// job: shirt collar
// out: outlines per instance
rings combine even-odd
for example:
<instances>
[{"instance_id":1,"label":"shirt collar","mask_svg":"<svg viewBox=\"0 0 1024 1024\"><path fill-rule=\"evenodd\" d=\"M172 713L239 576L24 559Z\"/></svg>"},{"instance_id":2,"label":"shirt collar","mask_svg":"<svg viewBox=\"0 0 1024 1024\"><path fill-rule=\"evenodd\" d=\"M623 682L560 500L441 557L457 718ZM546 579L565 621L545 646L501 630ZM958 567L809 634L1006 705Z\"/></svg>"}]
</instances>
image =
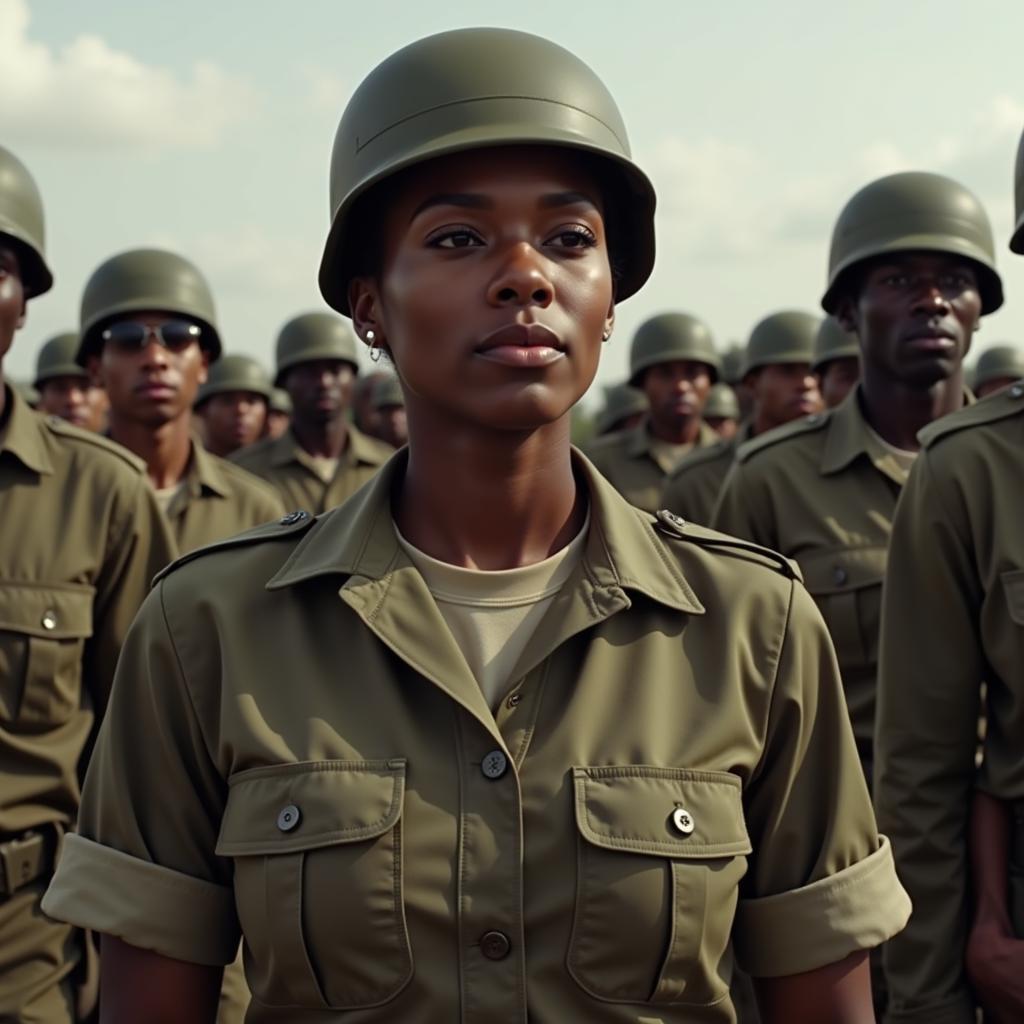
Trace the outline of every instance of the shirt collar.
<instances>
[{"instance_id":1,"label":"shirt collar","mask_svg":"<svg viewBox=\"0 0 1024 1024\"><path fill-rule=\"evenodd\" d=\"M224 498L230 496L231 491L224 478L223 473L216 460L197 439L193 438L191 456L186 474L187 488L193 497L209 494Z\"/></svg>"},{"instance_id":2,"label":"shirt collar","mask_svg":"<svg viewBox=\"0 0 1024 1024\"><path fill-rule=\"evenodd\" d=\"M651 437L648 427L648 420L644 419L635 427L626 432L625 447L626 454L630 457L638 458L651 453ZM694 449L711 445L721 440L711 427L701 420L699 432L693 446Z\"/></svg>"},{"instance_id":3,"label":"shirt collar","mask_svg":"<svg viewBox=\"0 0 1024 1024\"><path fill-rule=\"evenodd\" d=\"M379 449L373 441L351 424L347 424L348 438L345 450L339 456L339 466L351 466L360 465L379 466L387 460L381 457ZM283 466L297 462L311 468L310 458L290 428L272 444L269 456L270 463L274 466Z\"/></svg>"},{"instance_id":4,"label":"shirt collar","mask_svg":"<svg viewBox=\"0 0 1024 1024\"><path fill-rule=\"evenodd\" d=\"M9 411L2 443L2 450L11 453L28 468L38 473L48 475L53 473L54 469L48 448L42 417L33 412L16 391L8 385L4 385L6 406Z\"/></svg>"}]
</instances>

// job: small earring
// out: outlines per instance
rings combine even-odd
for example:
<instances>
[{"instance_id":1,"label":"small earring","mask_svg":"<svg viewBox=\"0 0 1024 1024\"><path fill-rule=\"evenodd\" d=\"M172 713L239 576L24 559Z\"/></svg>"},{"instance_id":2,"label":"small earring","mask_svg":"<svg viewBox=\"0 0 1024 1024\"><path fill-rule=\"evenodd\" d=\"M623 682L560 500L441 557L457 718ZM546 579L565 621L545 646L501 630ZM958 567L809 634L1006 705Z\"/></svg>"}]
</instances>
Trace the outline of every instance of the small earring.
<instances>
[{"instance_id":1,"label":"small earring","mask_svg":"<svg viewBox=\"0 0 1024 1024\"><path fill-rule=\"evenodd\" d=\"M610 339L612 332L610 328L605 330L602 334L602 341L606 342Z\"/></svg>"},{"instance_id":2,"label":"small earring","mask_svg":"<svg viewBox=\"0 0 1024 1024\"><path fill-rule=\"evenodd\" d=\"M366 340L369 344L369 356L372 362L379 362L382 352L380 345L376 340L376 336L374 330L366 330Z\"/></svg>"}]
</instances>

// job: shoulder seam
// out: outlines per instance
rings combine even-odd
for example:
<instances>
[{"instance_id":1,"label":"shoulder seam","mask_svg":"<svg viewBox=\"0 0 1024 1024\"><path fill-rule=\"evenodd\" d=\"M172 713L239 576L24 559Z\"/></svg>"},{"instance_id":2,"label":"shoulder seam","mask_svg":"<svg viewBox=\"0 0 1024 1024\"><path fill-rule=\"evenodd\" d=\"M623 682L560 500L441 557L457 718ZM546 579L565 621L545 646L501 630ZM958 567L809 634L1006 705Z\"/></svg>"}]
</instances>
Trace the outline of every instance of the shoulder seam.
<instances>
[{"instance_id":1,"label":"shoulder seam","mask_svg":"<svg viewBox=\"0 0 1024 1024\"><path fill-rule=\"evenodd\" d=\"M802 418L773 429L738 446L736 453L736 462L745 462L758 453L790 439L822 431L831 421L831 409L827 411Z\"/></svg>"}]
</instances>

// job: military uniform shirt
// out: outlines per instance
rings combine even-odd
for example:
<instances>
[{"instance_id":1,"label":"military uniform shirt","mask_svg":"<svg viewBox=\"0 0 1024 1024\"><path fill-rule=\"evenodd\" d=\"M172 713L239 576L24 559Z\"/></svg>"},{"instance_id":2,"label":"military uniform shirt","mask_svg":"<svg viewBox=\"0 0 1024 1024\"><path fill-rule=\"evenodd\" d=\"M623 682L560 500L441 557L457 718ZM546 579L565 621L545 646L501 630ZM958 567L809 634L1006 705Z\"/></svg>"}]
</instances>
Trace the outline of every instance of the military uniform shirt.
<instances>
[{"instance_id":1,"label":"military uniform shirt","mask_svg":"<svg viewBox=\"0 0 1024 1024\"><path fill-rule=\"evenodd\" d=\"M585 453L599 470L631 504L648 512L654 512L660 507L662 490L668 469L658 457L657 444L651 436L646 422L641 422L637 427L597 438L584 447ZM720 441L720 437L702 420L698 437L691 450L711 446Z\"/></svg>"},{"instance_id":2,"label":"military uniform shirt","mask_svg":"<svg viewBox=\"0 0 1024 1024\"><path fill-rule=\"evenodd\" d=\"M709 447L699 449L682 459L665 480L662 493L661 506L681 516L688 521L704 525L710 525L718 497L739 447L753 437L750 423L744 423L733 438L721 441Z\"/></svg>"},{"instance_id":3,"label":"military uniform shirt","mask_svg":"<svg viewBox=\"0 0 1024 1024\"><path fill-rule=\"evenodd\" d=\"M934 423L920 434L923 446L897 510L884 597L878 708L876 799L879 817L892 835L900 874L915 903L908 930L883 951L891 997L888 1021L936 1024L974 1024L974 1002L963 968L969 909L966 838L972 795L975 786L1012 805L1024 799L1024 401L1024 385L1017 385ZM987 685L985 750L980 772L974 767L981 682ZM1011 905L1017 935L1024 939L1020 867L1011 870Z\"/></svg>"},{"instance_id":4,"label":"military uniform shirt","mask_svg":"<svg viewBox=\"0 0 1024 1024\"><path fill-rule=\"evenodd\" d=\"M906 471L875 442L859 405L860 388L855 388L837 408L800 419L771 431L740 447L735 465L726 480L712 521L715 528L774 549L798 562L808 589L820 607L835 645L855 736L866 768L871 764L882 591L892 520Z\"/></svg>"},{"instance_id":5,"label":"military uniform shirt","mask_svg":"<svg viewBox=\"0 0 1024 1024\"><path fill-rule=\"evenodd\" d=\"M852 741L828 632L790 565L770 552L631 507L579 456L575 465L589 492L591 521L582 557L516 663L508 696L493 714L417 571L396 540L389 504L407 457L400 452L360 495L323 517L263 528L183 560L159 581L125 645L112 704L90 770L81 822L45 900L47 912L188 962L220 964L232 959L242 929L256 1016L260 1022L464 1022L729 1024L734 1016L728 993L733 955L755 976L808 971L884 941L902 926L910 907L895 877L888 841L878 835Z\"/></svg>"},{"instance_id":6,"label":"military uniform shirt","mask_svg":"<svg viewBox=\"0 0 1024 1024\"><path fill-rule=\"evenodd\" d=\"M306 510L315 514L340 504L366 483L393 453L391 446L364 434L349 424L347 444L338 461L337 469L332 479L325 481L317 459L304 450L291 429L276 439L267 439L238 450L231 457L231 461L272 484L279 492L289 510Z\"/></svg>"}]
</instances>

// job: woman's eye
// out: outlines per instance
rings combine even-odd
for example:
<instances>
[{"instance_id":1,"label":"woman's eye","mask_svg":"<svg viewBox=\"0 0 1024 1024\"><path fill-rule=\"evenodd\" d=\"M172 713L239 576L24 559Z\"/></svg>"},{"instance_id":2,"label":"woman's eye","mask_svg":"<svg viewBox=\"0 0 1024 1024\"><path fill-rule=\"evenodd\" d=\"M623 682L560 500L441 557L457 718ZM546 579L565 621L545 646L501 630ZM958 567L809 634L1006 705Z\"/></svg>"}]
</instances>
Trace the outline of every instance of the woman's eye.
<instances>
[{"instance_id":1,"label":"woman's eye","mask_svg":"<svg viewBox=\"0 0 1024 1024\"><path fill-rule=\"evenodd\" d=\"M441 248L450 249L468 248L474 246L478 246L483 244L475 233L467 230L455 230L436 236L431 241L431 245Z\"/></svg>"},{"instance_id":2,"label":"woman's eye","mask_svg":"<svg viewBox=\"0 0 1024 1024\"><path fill-rule=\"evenodd\" d=\"M597 239L594 233L581 225L560 229L551 237L549 241L562 247L569 248L589 248L597 245Z\"/></svg>"}]
</instances>

